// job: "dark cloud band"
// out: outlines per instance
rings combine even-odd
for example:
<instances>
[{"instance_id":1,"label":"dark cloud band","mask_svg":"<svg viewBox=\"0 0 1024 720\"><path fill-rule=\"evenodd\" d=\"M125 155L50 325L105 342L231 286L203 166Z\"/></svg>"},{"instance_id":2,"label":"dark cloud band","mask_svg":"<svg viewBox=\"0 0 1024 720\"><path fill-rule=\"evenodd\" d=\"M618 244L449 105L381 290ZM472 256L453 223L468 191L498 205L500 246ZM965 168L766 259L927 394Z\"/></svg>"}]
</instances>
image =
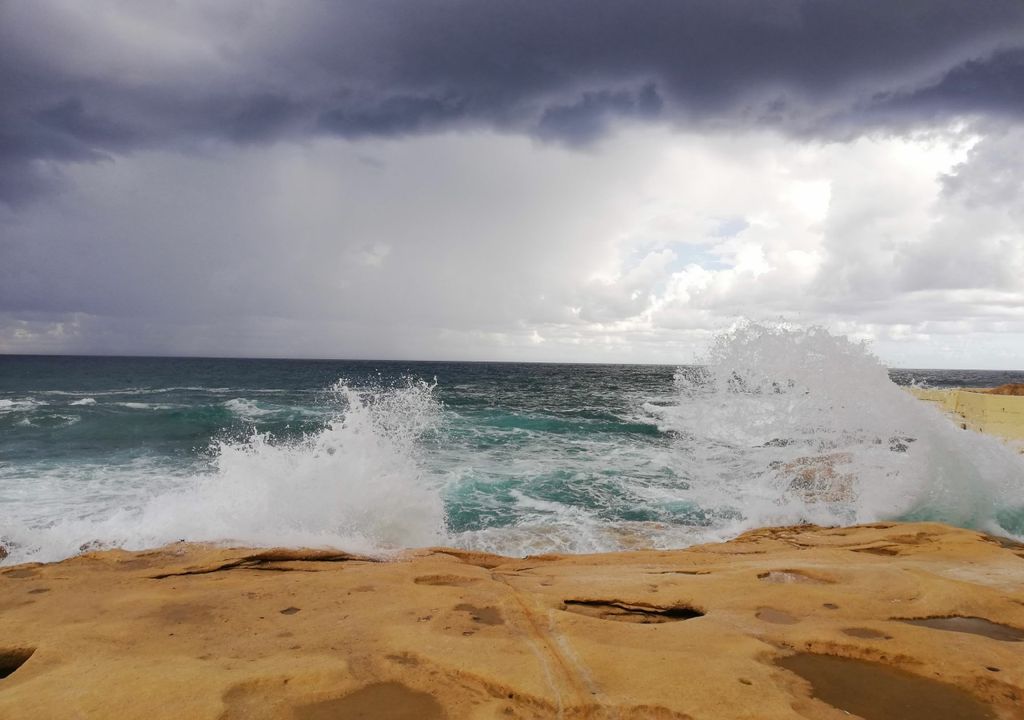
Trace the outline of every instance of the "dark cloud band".
<instances>
[{"instance_id":1,"label":"dark cloud band","mask_svg":"<svg viewBox=\"0 0 1024 720\"><path fill-rule=\"evenodd\" d=\"M616 119L657 120L671 124L732 127L764 125L803 135L848 135L868 127L901 129L956 117L984 115L1019 117L1024 110L1024 7L1020 0L708 0L631 2L624 0L353 0L341 3L283 2L279 4L224 3L176 6L116 3L88 17L57 3L7 3L0 6L0 199L13 203L43 191L55 182L54 163L87 161L149 147L186 147L211 140L251 144L322 133L352 138L420 133L456 127L487 126L571 144L594 142ZM152 15L134 38L110 27L109 13L147 14ZM184 47L169 59L148 49L174 32Z\"/></svg>"}]
</instances>

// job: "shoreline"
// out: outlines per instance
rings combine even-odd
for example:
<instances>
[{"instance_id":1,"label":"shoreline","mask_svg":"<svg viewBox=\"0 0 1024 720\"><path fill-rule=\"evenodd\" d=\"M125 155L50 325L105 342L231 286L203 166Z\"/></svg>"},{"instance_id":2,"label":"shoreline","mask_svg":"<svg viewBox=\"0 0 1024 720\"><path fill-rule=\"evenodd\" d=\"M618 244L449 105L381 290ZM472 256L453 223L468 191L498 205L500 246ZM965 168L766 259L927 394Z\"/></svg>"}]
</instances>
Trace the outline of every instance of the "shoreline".
<instances>
[{"instance_id":1,"label":"shoreline","mask_svg":"<svg viewBox=\"0 0 1024 720\"><path fill-rule=\"evenodd\" d=\"M873 719L882 709L862 705L877 689L939 705L922 714L899 710L904 719L949 717L1019 719L1024 677L1024 544L933 523L882 523L841 529L810 526L757 529L728 542L675 550L510 558L445 548L416 549L389 563L334 551L232 549L182 543L144 552L102 551L50 564L17 565L0 570L0 714L12 718L291 718L754 718L843 717L841 709Z\"/></svg>"},{"instance_id":2,"label":"shoreline","mask_svg":"<svg viewBox=\"0 0 1024 720\"><path fill-rule=\"evenodd\" d=\"M885 522L848 527L797 526L751 530L729 541L678 549L514 558L452 548L409 549L385 559L332 550L243 548L185 542L143 551L99 550L55 562L0 566L0 718L209 718L213 720L322 720L353 717L418 720L467 718L776 719L863 717L868 720L1019 719L1024 705L1024 544L942 524ZM997 436L1024 451L1024 397L974 389L914 390L915 397L937 405L962 427Z\"/></svg>"}]
</instances>

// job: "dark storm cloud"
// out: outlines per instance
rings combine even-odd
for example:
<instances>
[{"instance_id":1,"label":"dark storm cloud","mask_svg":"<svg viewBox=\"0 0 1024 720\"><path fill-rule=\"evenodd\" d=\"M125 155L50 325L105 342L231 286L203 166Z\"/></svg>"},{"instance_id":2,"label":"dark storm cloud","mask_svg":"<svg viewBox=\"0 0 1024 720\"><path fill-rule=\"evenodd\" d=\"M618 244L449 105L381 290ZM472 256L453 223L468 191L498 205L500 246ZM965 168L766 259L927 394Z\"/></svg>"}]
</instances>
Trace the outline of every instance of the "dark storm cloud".
<instances>
[{"instance_id":1,"label":"dark storm cloud","mask_svg":"<svg viewBox=\"0 0 1024 720\"><path fill-rule=\"evenodd\" d=\"M535 129L543 137L558 139L579 143L595 140L603 133L610 119L616 117L634 117L642 119L656 118L665 104L652 83L635 93L627 91L612 92L606 91L584 93L580 99L572 104L551 106L544 110Z\"/></svg>"},{"instance_id":2,"label":"dark storm cloud","mask_svg":"<svg viewBox=\"0 0 1024 720\"><path fill-rule=\"evenodd\" d=\"M991 56L977 60L970 60L949 70L937 82L893 98L878 101L876 111L883 118L903 111L919 120L931 117L941 117L956 113L981 113L997 117L1024 117L1024 39L1019 47L996 51Z\"/></svg>"},{"instance_id":3,"label":"dark storm cloud","mask_svg":"<svg viewBox=\"0 0 1024 720\"><path fill-rule=\"evenodd\" d=\"M436 95L395 94L386 96L369 103L346 99L334 102L334 107L322 113L318 119L318 127L345 137L403 134L434 129L450 124L469 115L466 100L454 94Z\"/></svg>"},{"instance_id":4,"label":"dark storm cloud","mask_svg":"<svg viewBox=\"0 0 1024 720\"><path fill-rule=\"evenodd\" d=\"M536 2L525 0L354 0L342 3L75 4L6 2L0 8L0 199L15 203L56 183L55 163L87 161L146 148L187 147L215 140L250 144L315 134L357 137L400 135L482 125L577 145L595 141L618 117L728 127L765 124L798 134L845 135L870 127L904 129L917 123L981 114L1020 116L1024 109L1024 4L1018 0L689 0ZM180 44L160 51L170 37Z\"/></svg>"}]
</instances>

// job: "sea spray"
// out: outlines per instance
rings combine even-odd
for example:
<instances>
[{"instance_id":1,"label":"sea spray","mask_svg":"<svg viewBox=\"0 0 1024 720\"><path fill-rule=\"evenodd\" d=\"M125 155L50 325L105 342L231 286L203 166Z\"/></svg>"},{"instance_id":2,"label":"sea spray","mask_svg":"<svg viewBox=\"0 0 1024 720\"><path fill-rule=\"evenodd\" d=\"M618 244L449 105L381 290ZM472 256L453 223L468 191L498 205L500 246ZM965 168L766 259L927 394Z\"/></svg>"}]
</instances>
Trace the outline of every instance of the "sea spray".
<instances>
[{"instance_id":1,"label":"sea spray","mask_svg":"<svg viewBox=\"0 0 1024 720\"><path fill-rule=\"evenodd\" d=\"M819 328L798 329L780 325L747 324L717 339L701 366L681 369L675 374L680 401L670 406L647 406L663 429L679 435L679 451L690 457L691 497L702 507L733 510L735 520L718 528L727 536L749 527L810 522L832 525L905 518L931 519L1003 533L1020 534L1024 527L1000 525L1000 517L1014 517L1005 509L1024 506L1024 464L1019 456L995 439L960 430L950 420L891 382L886 370L865 346Z\"/></svg>"},{"instance_id":2,"label":"sea spray","mask_svg":"<svg viewBox=\"0 0 1024 720\"><path fill-rule=\"evenodd\" d=\"M401 387L358 391L339 381L331 390L338 411L322 430L291 441L280 441L258 431L242 441L219 440L212 449L212 470L197 475L180 487L154 495L137 507L121 508L102 517L63 519L39 528L8 520L3 540L12 554L9 562L59 559L83 550L117 546L135 550L181 540L223 542L259 546L330 546L371 553L437 543L444 538L444 511L437 489L425 481L420 465L418 438L436 428L441 410L430 384L410 381Z\"/></svg>"},{"instance_id":3,"label":"sea spray","mask_svg":"<svg viewBox=\"0 0 1024 720\"><path fill-rule=\"evenodd\" d=\"M752 526L809 522L836 525L890 519L932 519L1018 536L1024 535L1024 469L1020 458L998 440L965 430L895 385L867 347L815 328L747 325L720 337L698 367L334 361L0 357L0 540L13 551L7 562L58 559L97 547L145 548L183 539L260 545L317 545L367 552L441 543L511 554L602 551L643 547L669 548L728 538ZM1024 374L903 370L895 376L954 385L1024 381Z\"/></svg>"}]
</instances>

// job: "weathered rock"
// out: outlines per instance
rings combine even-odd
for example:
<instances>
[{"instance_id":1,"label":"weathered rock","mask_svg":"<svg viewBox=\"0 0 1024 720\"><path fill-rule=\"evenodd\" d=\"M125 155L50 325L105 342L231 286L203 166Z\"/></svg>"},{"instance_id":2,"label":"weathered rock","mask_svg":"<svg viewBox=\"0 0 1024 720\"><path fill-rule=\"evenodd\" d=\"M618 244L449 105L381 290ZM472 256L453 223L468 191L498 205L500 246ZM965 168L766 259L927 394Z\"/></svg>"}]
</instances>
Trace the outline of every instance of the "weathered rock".
<instances>
[{"instance_id":1,"label":"weathered rock","mask_svg":"<svg viewBox=\"0 0 1024 720\"><path fill-rule=\"evenodd\" d=\"M1020 396L1024 396L1024 383L1009 383L993 388L984 390L983 392L996 395Z\"/></svg>"},{"instance_id":2,"label":"weathered rock","mask_svg":"<svg viewBox=\"0 0 1024 720\"><path fill-rule=\"evenodd\" d=\"M99 552L53 564L0 567L0 718L209 718L217 720L279 718L610 718L777 719L861 717L865 718L1024 718L1024 582L1024 546L932 523L830 529L811 527L767 529L751 532L731 542L682 550L517 559L446 549L419 550L387 563L331 551L252 551L182 544L145 553Z\"/></svg>"}]
</instances>

